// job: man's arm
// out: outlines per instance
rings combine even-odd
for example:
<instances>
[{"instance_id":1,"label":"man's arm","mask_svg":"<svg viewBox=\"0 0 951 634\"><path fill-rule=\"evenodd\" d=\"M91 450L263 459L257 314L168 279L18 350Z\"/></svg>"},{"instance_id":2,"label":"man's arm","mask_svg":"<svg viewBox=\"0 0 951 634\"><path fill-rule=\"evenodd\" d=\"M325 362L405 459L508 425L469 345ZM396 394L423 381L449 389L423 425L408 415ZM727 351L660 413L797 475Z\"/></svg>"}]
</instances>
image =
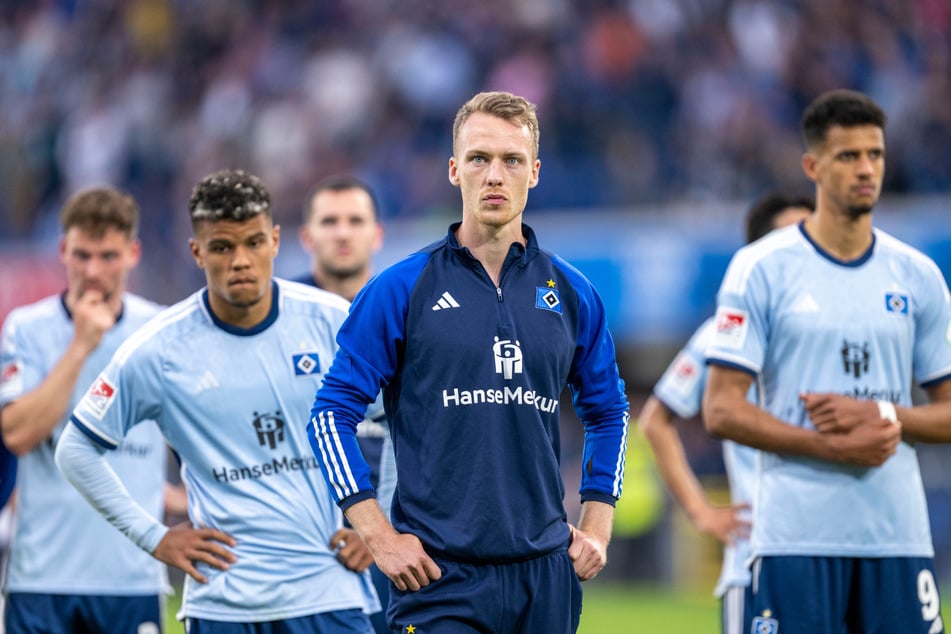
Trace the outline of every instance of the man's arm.
<instances>
[{"instance_id":1,"label":"man's arm","mask_svg":"<svg viewBox=\"0 0 951 634\"><path fill-rule=\"evenodd\" d=\"M66 427L57 445L55 459L57 465L64 475L102 516L141 548L163 562L181 569L201 583L208 580L195 569L195 562L204 562L220 570L226 570L237 558L221 544L233 547L236 541L228 535L215 529L195 529L185 524L170 529L147 513L131 496L105 458L103 452L71 422Z\"/></svg>"},{"instance_id":2,"label":"man's arm","mask_svg":"<svg viewBox=\"0 0 951 634\"><path fill-rule=\"evenodd\" d=\"M896 415L905 435L922 442L937 443L944 443L951 442L951 379L933 385L926 389L930 403L914 407L896 407Z\"/></svg>"},{"instance_id":3,"label":"man's arm","mask_svg":"<svg viewBox=\"0 0 951 634\"><path fill-rule=\"evenodd\" d=\"M424 550L421 541L414 535L407 533L402 534L397 532L390 523L375 499L366 499L349 506L345 511L346 517L369 549L378 567L394 584L399 591L416 591L441 577L440 569Z\"/></svg>"},{"instance_id":4,"label":"man's arm","mask_svg":"<svg viewBox=\"0 0 951 634\"><path fill-rule=\"evenodd\" d=\"M698 530L712 536L723 543L731 543L736 536L747 537L751 522L741 517L740 512L750 507L747 503L727 506L717 506L711 503L690 466L681 440L674 423L674 414L657 397L650 395L642 409L638 420L653 451L660 475L676 500L680 503Z\"/></svg>"},{"instance_id":5,"label":"man's arm","mask_svg":"<svg viewBox=\"0 0 951 634\"><path fill-rule=\"evenodd\" d=\"M73 338L63 355L49 373L35 389L18 397L0 410L0 425L5 443L12 453L21 456L29 452L49 438L65 414L84 363L99 344L105 332L115 324L115 318L97 290L89 290L77 301L72 314L74 329Z\"/></svg>"},{"instance_id":6,"label":"man's arm","mask_svg":"<svg viewBox=\"0 0 951 634\"><path fill-rule=\"evenodd\" d=\"M614 512L614 506L603 502L589 500L582 503L578 527L569 525L571 538L568 554L573 562L575 571L581 581L591 580L603 569L607 562L607 547L610 541L612 531Z\"/></svg>"},{"instance_id":7,"label":"man's arm","mask_svg":"<svg viewBox=\"0 0 951 634\"><path fill-rule=\"evenodd\" d=\"M893 454L900 439L901 428L881 418L843 433L820 433L814 430L787 424L746 400L746 396L754 378L749 373L711 363L702 407L705 426L709 432L767 452L806 456L829 461L868 466L879 466Z\"/></svg>"}]
</instances>

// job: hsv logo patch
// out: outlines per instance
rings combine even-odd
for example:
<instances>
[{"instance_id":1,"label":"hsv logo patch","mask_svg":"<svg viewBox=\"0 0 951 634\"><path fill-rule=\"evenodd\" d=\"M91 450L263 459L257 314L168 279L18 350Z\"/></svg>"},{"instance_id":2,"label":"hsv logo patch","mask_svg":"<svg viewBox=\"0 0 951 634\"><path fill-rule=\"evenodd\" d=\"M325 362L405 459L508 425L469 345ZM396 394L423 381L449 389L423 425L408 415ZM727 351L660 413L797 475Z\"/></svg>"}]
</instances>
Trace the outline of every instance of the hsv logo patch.
<instances>
[{"instance_id":1,"label":"hsv logo patch","mask_svg":"<svg viewBox=\"0 0 951 634\"><path fill-rule=\"evenodd\" d=\"M116 395L116 389L104 377L100 376L91 387L85 397L85 401L92 413L101 419L111 405Z\"/></svg>"},{"instance_id":2,"label":"hsv logo patch","mask_svg":"<svg viewBox=\"0 0 951 634\"><path fill-rule=\"evenodd\" d=\"M907 294L896 292L885 292L885 307L887 312L905 315L907 315L909 311L909 302Z\"/></svg>"},{"instance_id":3,"label":"hsv logo patch","mask_svg":"<svg viewBox=\"0 0 951 634\"><path fill-rule=\"evenodd\" d=\"M309 376L320 372L320 366L318 353L300 353L292 355L292 360L295 376Z\"/></svg>"},{"instance_id":4,"label":"hsv logo patch","mask_svg":"<svg viewBox=\"0 0 951 634\"><path fill-rule=\"evenodd\" d=\"M715 345L730 348L741 348L745 340L749 327L749 314L745 311L733 308L720 307L717 311L716 318L716 332L714 341Z\"/></svg>"},{"instance_id":5,"label":"hsv logo patch","mask_svg":"<svg viewBox=\"0 0 951 634\"><path fill-rule=\"evenodd\" d=\"M555 288L536 287L536 302L535 307L539 309L546 310L560 314L562 313L562 307L559 293Z\"/></svg>"},{"instance_id":6,"label":"hsv logo patch","mask_svg":"<svg viewBox=\"0 0 951 634\"><path fill-rule=\"evenodd\" d=\"M779 630L778 620L764 616L758 616L753 619L750 634L778 634Z\"/></svg>"}]
</instances>

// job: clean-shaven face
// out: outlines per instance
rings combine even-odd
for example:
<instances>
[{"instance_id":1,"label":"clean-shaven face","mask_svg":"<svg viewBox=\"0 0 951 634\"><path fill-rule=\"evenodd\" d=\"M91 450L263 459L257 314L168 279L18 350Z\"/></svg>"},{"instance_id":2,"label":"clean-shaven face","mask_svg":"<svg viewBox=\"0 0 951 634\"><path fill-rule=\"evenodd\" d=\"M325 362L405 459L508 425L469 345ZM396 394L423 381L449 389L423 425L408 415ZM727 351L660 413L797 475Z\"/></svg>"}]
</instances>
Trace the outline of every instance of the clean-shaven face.
<instances>
[{"instance_id":1,"label":"clean-shaven face","mask_svg":"<svg viewBox=\"0 0 951 634\"><path fill-rule=\"evenodd\" d=\"M313 254L318 267L325 275L340 278L344 278L360 274L369 268L372 254L382 246L382 229L375 217L373 202L369 194L360 187L338 191L332 190L322 190L315 195L311 202L309 221L302 229L301 238L304 248Z\"/></svg>"},{"instance_id":2,"label":"clean-shaven face","mask_svg":"<svg viewBox=\"0 0 951 634\"><path fill-rule=\"evenodd\" d=\"M258 305L269 294L273 270L273 262L279 247L279 227L274 225L269 217L262 213L244 221L221 220L200 222L190 243L193 256L199 267L204 269L212 306L219 318L228 323L230 313L238 314Z\"/></svg>"},{"instance_id":3,"label":"clean-shaven face","mask_svg":"<svg viewBox=\"0 0 951 634\"><path fill-rule=\"evenodd\" d=\"M449 160L449 180L460 188L463 204L463 218L472 217L482 226L502 227L519 218L525 207L529 190L537 185L540 163L535 156L532 137L527 126L481 112L471 114L461 128L455 145L457 153Z\"/></svg>"}]
</instances>

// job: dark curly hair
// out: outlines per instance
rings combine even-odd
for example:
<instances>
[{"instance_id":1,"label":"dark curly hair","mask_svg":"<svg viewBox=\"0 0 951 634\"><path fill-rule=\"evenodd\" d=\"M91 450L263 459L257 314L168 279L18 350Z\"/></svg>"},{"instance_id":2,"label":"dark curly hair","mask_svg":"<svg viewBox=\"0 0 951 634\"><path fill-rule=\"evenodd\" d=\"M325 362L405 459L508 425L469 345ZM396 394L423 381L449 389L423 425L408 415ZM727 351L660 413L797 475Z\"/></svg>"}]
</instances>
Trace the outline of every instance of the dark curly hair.
<instances>
[{"instance_id":1,"label":"dark curly hair","mask_svg":"<svg viewBox=\"0 0 951 634\"><path fill-rule=\"evenodd\" d=\"M260 214L271 216L270 194L259 178L242 170L225 169L211 174L202 179L194 188L189 199L189 210L193 226L204 221L216 222L221 220L244 221Z\"/></svg>"}]
</instances>

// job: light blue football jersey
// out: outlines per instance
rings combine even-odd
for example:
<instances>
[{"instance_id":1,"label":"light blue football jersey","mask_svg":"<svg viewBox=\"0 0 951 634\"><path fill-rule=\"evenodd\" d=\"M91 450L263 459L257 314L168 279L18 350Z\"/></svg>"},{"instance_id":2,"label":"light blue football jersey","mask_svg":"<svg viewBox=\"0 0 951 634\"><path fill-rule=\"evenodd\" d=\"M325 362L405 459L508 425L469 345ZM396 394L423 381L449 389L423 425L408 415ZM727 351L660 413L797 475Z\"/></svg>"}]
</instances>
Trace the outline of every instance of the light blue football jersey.
<instances>
[{"instance_id":1,"label":"light blue football jersey","mask_svg":"<svg viewBox=\"0 0 951 634\"><path fill-rule=\"evenodd\" d=\"M11 548L7 582L7 591L70 594L134 595L163 593L169 590L165 566L135 546L100 516L64 477L54 463L54 446L73 408L122 342L160 310L160 306L131 294L124 295L122 315L85 362L64 417L51 439L19 458L16 487L18 491L15 535ZM0 407L37 388L68 348L75 329L61 296L52 296L12 311L4 322L0 350ZM166 445L155 423L142 424L108 457L111 465L132 496L148 511L160 517L163 510L163 488L166 477Z\"/></svg>"},{"instance_id":2,"label":"light blue football jersey","mask_svg":"<svg viewBox=\"0 0 951 634\"><path fill-rule=\"evenodd\" d=\"M336 352L335 333L347 314L348 303L335 295L296 283L275 280L272 311L262 324L246 330L223 324L209 311L206 288L166 310L123 345L74 413L73 422L100 445L112 448L142 420L154 419L182 461L182 477L188 492L189 517L194 525L217 528L235 537L237 562L222 572L200 563L198 567L209 583L201 585L186 577L182 607L182 616L237 622L260 622L353 608L377 612L380 606L368 577L344 569L327 546L332 535L342 524L342 515L332 498L305 435L312 398Z\"/></svg>"},{"instance_id":3,"label":"light blue football jersey","mask_svg":"<svg viewBox=\"0 0 951 634\"><path fill-rule=\"evenodd\" d=\"M947 286L938 268L927 256L875 228L872 246L863 257L845 264L815 245L801 227L794 226L777 231L737 252L730 264L718 295L717 331L707 355L710 362L737 367L757 376L763 407L787 424L812 428L799 397L802 392L830 392L910 406L913 380L926 387L951 377L951 312ZM903 441L882 467L868 468L763 452L754 506L752 545L754 555L880 556L933 556L927 508L914 445Z\"/></svg>"},{"instance_id":4,"label":"light blue football jersey","mask_svg":"<svg viewBox=\"0 0 951 634\"><path fill-rule=\"evenodd\" d=\"M705 352L715 333L715 320L711 317L701 325L671 363L654 388L653 395L680 417L687 420L700 413L707 374ZM758 450L727 440L722 440L722 449L732 503L752 503ZM725 545L721 573L714 591L715 596L721 597L730 586L749 586L751 577L746 564L750 554L750 548L748 539L736 539L732 545ZM755 402L755 385L750 392L750 400Z\"/></svg>"}]
</instances>

